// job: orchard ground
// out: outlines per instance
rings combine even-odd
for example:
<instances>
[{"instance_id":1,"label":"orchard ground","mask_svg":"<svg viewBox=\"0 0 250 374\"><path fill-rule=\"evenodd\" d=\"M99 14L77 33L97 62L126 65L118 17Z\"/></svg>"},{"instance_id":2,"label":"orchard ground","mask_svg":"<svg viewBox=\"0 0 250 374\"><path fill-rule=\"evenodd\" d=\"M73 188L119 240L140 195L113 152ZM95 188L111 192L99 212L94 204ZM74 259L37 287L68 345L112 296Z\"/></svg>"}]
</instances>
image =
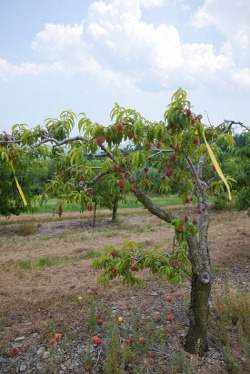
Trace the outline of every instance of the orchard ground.
<instances>
[{"instance_id":1,"label":"orchard ground","mask_svg":"<svg viewBox=\"0 0 250 374\"><path fill-rule=\"evenodd\" d=\"M230 359L225 356L224 347L229 347L232 363L239 373L247 373L250 369L250 357L243 356L236 324L228 325L224 344L218 337L220 318L217 313L220 305L224 303L229 294L249 295L250 277L250 220L246 212L230 211L210 211L209 245L214 279L211 302L211 320L209 334L210 350L200 357L197 347L197 355L189 355L181 348L188 326L187 314L190 295L190 285L188 281L181 285L172 285L146 271L137 275L146 279L142 286L127 287L117 278L105 287L97 283L98 272L92 269L91 265L94 257L101 253L105 245L112 245L119 250L126 240L137 241L146 248L160 248L170 252L173 244L173 229L141 208L119 210L119 223L110 223L110 211L102 210L97 213L96 228L91 227L92 214L88 212L82 213L64 213L62 219L49 213L11 217L9 221L1 216L0 221L0 373L15 373L20 371L32 373L83 373L87 372L98 373L225 373L230 372ZM50 342L58 332L63 338L54 345ZM101 337L101 344L93 344L92 336ZM173 211L181 210L179 206L172 206ZM38 354L42 346L44 350L43 355ZM18 353L13 352L13 347L18 347ZM117 323L120 316L124 322ZM87 290L94 291L90 296Z\"/></svg>"}]
</instances>

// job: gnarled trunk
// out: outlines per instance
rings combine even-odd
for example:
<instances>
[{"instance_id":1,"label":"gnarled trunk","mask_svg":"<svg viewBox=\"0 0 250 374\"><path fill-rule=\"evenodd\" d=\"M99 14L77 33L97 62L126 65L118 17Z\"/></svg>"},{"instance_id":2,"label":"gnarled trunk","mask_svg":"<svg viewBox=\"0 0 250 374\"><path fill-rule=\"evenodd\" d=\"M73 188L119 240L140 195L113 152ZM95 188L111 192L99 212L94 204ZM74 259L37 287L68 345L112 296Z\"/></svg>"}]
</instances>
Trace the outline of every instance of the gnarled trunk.
<instances>
[{"instance_id":1,"label":"gnarled trunk","mask_svg":"<svg viewBox=\"0 0 250 374\"><path fill-rule=\"evenodd\" d=\"M208 351L207 331L208 327L209 311L209 299L211 288L211 282L204 284L200 278L200 274L196 274L192 273L191 294L191 301L188 314L190 323L188 333L186 337L185 346L186 351L192 353L196 353L200 351Z\"/></svg>"},{"instance_id":2,"label":"gnarled trunk","mask_svg":"<svg viewBox=\"0 0 250 374\"><path fill-rule=\"evenodd\" d=\"M190 324L185 345L186 350L191 353L196 353L199 351L206 351L208 348L207 334L209 314L209 300L212 284L210 259L209 255L207 238L208 230L208 216L207 212L203 212L199 221L199 240L194 236L190 235L187 240L189 249L189 256L192 267L191 296L191 299L188 316L189 315Z\"/></svg>"},{"instance_id":3,"label":"gnarled trunk","mask_svg":"<svg viewBox=\"0 0 250 374\"><path fill-rule=\"evenodd\" d=\"M197 236L190 234L187 239L189 251L189 257L192 267L191 295L191 299L188 316L189 314L190 323L185 343L185 349L191 353L196 353L199 351L206 351L208 348L207 334L209 314L209 300L212 282L211 277L211 269L207 238L208 230L208 214L206 210L203 210L198 222L199 232ZM138 200L153 214L159 218L171 224L175 217L169 212L154 204L143 192L134 189L134 193ZM202 206L206 207L205 202Z\"/></svg>"}]
</instances>

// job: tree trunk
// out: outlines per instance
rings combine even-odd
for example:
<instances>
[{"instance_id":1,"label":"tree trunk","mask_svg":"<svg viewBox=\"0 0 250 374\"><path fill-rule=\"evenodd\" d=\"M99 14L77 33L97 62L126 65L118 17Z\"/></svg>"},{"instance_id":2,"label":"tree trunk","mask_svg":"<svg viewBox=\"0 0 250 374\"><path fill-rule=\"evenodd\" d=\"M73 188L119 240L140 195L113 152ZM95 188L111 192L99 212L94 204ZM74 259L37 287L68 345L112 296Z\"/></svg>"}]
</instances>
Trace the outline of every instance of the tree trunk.
<instances>
[{"instance_id":1,"label":"tree trunk","mask_svg":"<svg viewBox=\"0 0 250 374\"><path fill-rule=\"evenodd\" d=\"M191 296L191 300L188 314L190 322L188 333L186 337L185 348L189 353L196 353L200 351L208 351L208 345L207 336L209 313L209 299L212 285L210 260L207 241L208 225L208 216L207 212L203 212L199 225L200 226L199 235L199 240L194 236L190 235L187 241L189 249L189 256L192 267Z\"/></svg>"},{"instance_id":2,"label":"tree trunk","mask_svg":"<svg viewBox=\"0 0 250 374\"><path fill-rule=\"evenodd\" d=\"M186 337L185 350L191 353L196 353L200 351L206 351L208 348L207 332L208 328L209 310L209 298L212 284L211 275L211 269L207 238L208 232L208 223L209 221L205 203L200 207L203 209L200 215L198 224L199 232L197 235L189 235L187 239L189 253L189 257L192 267L191 296L191 300L188 314L190 321L189 329ZM167 222L172 223L175 217L169 212L154 204L143 192L134 189L134 193L138 200L154 215Z\"/></svg>"},{"instance_id":3,"label":"tree trunk","mask_svg":"<svg viewBox=\"0 0 250 374\"><path fill-rule=\"evenodd\" d=\"M197 353L200 351L208 351L207 331L208 327L209 311L209 299L211 288L211 282L204 284L200 279L200 274L192 274L191 293L191 301L188 314L190 322L188 333L186 337L185 348L187 352L193 353Z\"/></svg>"},{"instance_id":4,"label":"tree trunk","mask_svg":"<svg viewBox=\"0 0 250 374\"><path fill-rule=\"evenodd\" d=\"M96 213L97 205L95 202L94 206L93 215L92 227L95 227L96 221Z\"/></svg>"},{"instance_id":5,"label":"tree trunk","mask_svg":"<svg viewBox=\"0 0 250 374\"><path fill-rule=\"evenodd\" d=\"M115 200L114 205L113 203L112 218L112 222L116 222L117 220L117 216L118 204L118 200Z\"/></svg>"}]
</instances>

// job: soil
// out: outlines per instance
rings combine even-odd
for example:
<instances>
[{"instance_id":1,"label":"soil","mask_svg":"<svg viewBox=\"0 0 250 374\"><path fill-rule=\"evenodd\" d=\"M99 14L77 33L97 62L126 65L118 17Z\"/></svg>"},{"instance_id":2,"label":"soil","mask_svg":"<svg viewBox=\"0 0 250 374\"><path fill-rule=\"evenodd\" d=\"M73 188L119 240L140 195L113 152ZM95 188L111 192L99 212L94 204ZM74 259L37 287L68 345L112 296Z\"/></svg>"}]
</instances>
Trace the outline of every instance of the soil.
<instances>
[{"instance_id":1,"label":"soil","mask_svg":"<svg viewBox=\"0 0 250 374\"><path fill-rule=\"evenodd\" d=\"M116 323L119 316L123 317L124 322L117 325L121 342L128 337L128 332L135 334L145 333L145 324L160 316L161 323L155 327L164 329L165 344L163 362L173 360L173 354L180 351L187 362L195 367L193 372L208 373L228 373L225 361L212 324L209 333L209 351L203 356L195 355L195 360L182 350L182 341L187 331L188 323L187 311L189 302L190 286L188 281L181 285L170 285L165 281L144 271L142 275L145 281L142 286L128 287L122 284L119 279L115 279L106 288L96 282L100 273L92 268L93 256L103 251L104 247L112 245L119 250L127 240L143 243L147 248L164 248L167 252L172 246L174 233L170 227L143 209L121 209L118 224L110 223L110 211L100 211L97 215L96 225L93 229L90 213L67 213L60 219L49 214L13 216L9 222L0 217L0 373L102 373L107 352L103 345L92 345L91 334L100 336L104 342L108 339L106 329L110 321ZM250 221L245 212L231 211L210 211L209 244L210 254L214 272L214 282L211 300L221 294L226 287L249 292L250 278ZM138 356L139 363L149 369L144 373L169 372L167 371L155 371L155 363L159 361L159 347L155 341L146 347ZM96 325L91 331L91 308L93 304L103 320L103 325ZM62 333L62 339L55 347L50 346L50 340L56 333ZM122 373L137 373L132 359L132 364L128 364ZM51 266L41 266L44 257L53 260ZM92 361L89 371L87 366L88 350L91 349ZM33 228L35 232L25 236L25 228ZM172 323L166 320L169 313L175 317ZM17 355L13 355L12 350L14 346L19 350ZM87 289L93 290L93 295L87 295ZM167 302L167 296L172 296L172 303ZM25 268L25 263L32 264L30 268ZM176 369L173 373L183 372Z\"/></svg>"}]
</instances>

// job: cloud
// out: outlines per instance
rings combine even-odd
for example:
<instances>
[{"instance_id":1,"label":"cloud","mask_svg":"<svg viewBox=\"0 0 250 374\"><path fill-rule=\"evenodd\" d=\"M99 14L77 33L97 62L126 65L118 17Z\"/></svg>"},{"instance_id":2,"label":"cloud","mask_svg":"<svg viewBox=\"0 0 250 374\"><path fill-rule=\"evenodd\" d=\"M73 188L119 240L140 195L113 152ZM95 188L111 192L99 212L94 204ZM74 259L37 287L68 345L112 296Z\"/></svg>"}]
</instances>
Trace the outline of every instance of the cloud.
<instances>
[{"instance_id":1,"label":"cloud","mask_svg":"<svg viewBox=\"0 0 250 374\"><path fill-rule=\"evenodd\" d=\"M191 24L193 27L200 28L214 27L222 33L226 38L226 39L231 45L234 51L235 60L239 63L248 63L250 56L250 26L249 22L250 16L250 4L249 0L231 1L229 5L227 0L206 0L203 6L195 12L191 20Z\"/></svg>"},{"instance_id":2,"label":"cloud","mask_svg":"<svg viewBox=\"0 0 250 374\"><path fill-rule=\"evenodd\" d=\"M26 62L20 65L12 65L5 60L0 60L0 78L4 79L23 74L34 74L57 73L69 76L91 74L95 80L104 85L110 84L116 87L124 87L137 89L145 91L161 91L178 85L197 86L204 84L217 86L221 79L223 85L227 83L250 86L248 76L249 70L244 57L249 55L249 28L246 22L247 16L243 11L249 10L248 0L242 0L233 5L233 10L225 5L227 0L207 0L204 5L195 12L191 21L193 27L200 28L211 26L218 28L225 36L225 40L217 50L211 43L182 43L177 27L161 23L156 25L145 22L142 17L141 6L147 7L167 5L168 1L158 0L113 0L111 1L93 1L89 7L87 16L80 24L68 25L47 23L44 29L35 36L31 44L33 50L43 61L38 64ZM236 55L237 47L241 52L242 58ZM242 23L238 18L242 15Z\"/></svg>"},{"instance_id":3,"label":"cloud","mask_svg":"<svg viewBox=\"0 0 250 374\"><path fill-rule=\"evenodd\" d=\"M6 81L17 76L30 75L35 76L42 75L40 74L63 72L64 70L64 66L63 62L55 62L51 64L39 64L28 62L17 65L13 64L10 64L7 60L3 59L0 59L0 78L4 81Z\"/></svg>"},{"instance_id":4,"label":"cloud","mask_svg":"<svg viewBox=\"0 0 250 374\"><path fill-rule=\"evenodd\" d=\"M141 5L146 8L157 7L161 7L165 5L167 1L165 0L141 0Z\"/></svg>"}]
</instances>

